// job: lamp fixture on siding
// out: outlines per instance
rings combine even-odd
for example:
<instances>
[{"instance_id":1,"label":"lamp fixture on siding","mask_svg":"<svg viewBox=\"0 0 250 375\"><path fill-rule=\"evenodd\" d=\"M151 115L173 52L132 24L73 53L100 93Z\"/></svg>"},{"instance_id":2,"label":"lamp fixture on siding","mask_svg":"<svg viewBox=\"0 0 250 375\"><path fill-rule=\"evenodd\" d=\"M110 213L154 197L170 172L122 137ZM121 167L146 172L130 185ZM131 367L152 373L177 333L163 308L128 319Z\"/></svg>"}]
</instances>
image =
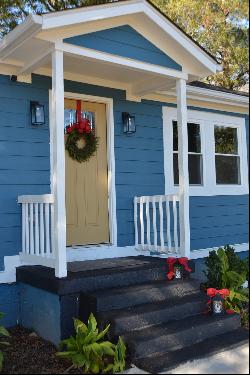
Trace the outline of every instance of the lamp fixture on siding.
<instances>
[{"instance_id":1,"label":"lamp fixture on siding","mask_svg":"<svg viewBox=\"0 0 250 375\"><path fill-rule=\"evenodd\" d=\"M126 134L131 134L136 132L135 116L128 114L130 113L124 112L122 113L123 127L123 132Z\"/></svg>"},{"instance_id":2,"label":"lamp fixture on siding","mask_svg":"<svg viewBox=\"0 0 250 375\"><path fill-rule=\"evenodd\" d=\"M31 120L31 124L34 126L40 126L45 124L45 116L44 105L40 104L39 103L39 102L32 101L30 102Z\"/></svg>"}]
</instances>

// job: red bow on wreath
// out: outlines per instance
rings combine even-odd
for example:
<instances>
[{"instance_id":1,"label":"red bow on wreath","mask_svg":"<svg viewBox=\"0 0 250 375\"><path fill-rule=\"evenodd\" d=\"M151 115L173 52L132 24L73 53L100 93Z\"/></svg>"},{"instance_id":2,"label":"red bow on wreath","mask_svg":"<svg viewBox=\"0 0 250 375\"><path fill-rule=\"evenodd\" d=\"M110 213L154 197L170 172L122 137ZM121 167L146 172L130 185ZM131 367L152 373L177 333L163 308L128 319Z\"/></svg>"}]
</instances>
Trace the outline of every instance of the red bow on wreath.
<instances>
[{"instance_id":1,"label":"red bow on wreath","mask_svg":"<svg viewBox=\"0 0 250 375\"><path fill-rule=\"evenodd\" d=\"M183 266L186 271L191 273L191 268L189 268L188 263L188 258L184 257L180 258L176 258L170 257L171 258L167 258L168 270L167 278L170 280L174 277L175 273L174 272L174 266L177 262L178 263Z\"/></svg>"},{"instance_id":2,"label":"red bow on wreath","mask_svg":"<svg viewBox=\"0 0 250 375\"><path fill-rule=\"evenodd\" d=\"M81 118L79 122L78 123L74 123L73 125L68 127L67 129L67 133L69 134L73 132L73 130L77 130L77 131L79 134L86 133L88 134L91 133L91 127L90 122L89 120L85 118Z\"/></svg>"},{"instance_id":3,"label":"red bow on wreath","mask_svg":"<svg viewBox=\"0 0 250 375\"><path fill-rule=\"evenodd\" d=\"M91 125L89 119L85 118L82 118L81 109L81 101L77 99L76 121L77 122L71 125L72 126L67 127L67 134L71 134L75 129L79 134L87 133L87 134L91 133Z\"/></svg>"}]
</instances>

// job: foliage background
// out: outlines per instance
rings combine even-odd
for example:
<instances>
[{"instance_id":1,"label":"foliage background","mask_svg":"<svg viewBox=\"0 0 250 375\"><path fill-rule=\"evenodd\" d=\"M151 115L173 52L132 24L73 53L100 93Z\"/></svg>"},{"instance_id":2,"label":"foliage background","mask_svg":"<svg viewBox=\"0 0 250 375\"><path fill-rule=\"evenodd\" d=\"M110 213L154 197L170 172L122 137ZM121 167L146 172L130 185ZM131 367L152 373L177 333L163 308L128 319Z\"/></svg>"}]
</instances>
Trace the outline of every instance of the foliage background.
<instances>
[{"instance_id":1,"label":"foliage background","mask_svg":"<svg viewBox=\"0 0 250 375\"><path fill-rule=\"evenodd\" d=\"M231 89L248 91L249 79L249 61L248 57L249 51L249 5L248 0L151 0L153 4L157 7L191 36L208 51L215 56L222 65L224 71L209 77L204 81L206 82ZM118 0L0 0L0 37L2 37L11 30L18 24L23 21L26 16L31 13L39 14L83 6L107 3Z\"/></svg>"}]
</instances>

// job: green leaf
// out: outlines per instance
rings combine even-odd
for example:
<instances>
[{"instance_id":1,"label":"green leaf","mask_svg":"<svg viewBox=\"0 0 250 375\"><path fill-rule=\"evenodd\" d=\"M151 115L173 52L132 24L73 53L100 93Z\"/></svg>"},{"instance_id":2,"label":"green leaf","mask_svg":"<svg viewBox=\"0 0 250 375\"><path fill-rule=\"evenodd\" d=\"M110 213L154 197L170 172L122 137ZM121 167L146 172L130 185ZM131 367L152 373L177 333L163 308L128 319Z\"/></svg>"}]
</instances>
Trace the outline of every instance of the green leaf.
<instances>
[{"instance_id":1,"label":"green leaf","mask_svg":"<svg viewBox=\"0 0 250 375\"><path fill-rule=\"evenodd\" d=\"M108 332L110 328L110 323L103 331L98 334L96 341L98 341L102 339L104 336L105 338L105 336Z\"/></svg>"},{"instance_id":2,"label":"green leaf","mask_svg":"<svg viewBox=\"0 0 250 375\"><path fill-rule=\"evenodd\" d=\"M0 353L0 371L2 371L3 366L4 356L1 350Z\"/></svg>"},{"instance_id":3,"label":"green leaf","mask_svg":"<svg viewBox=\"0 0 250 375\"><path fill-rule=\"evenodd\" d=\"M10 334L9 333L4 327L0 326L0 337L1 335L6 337L10 337Z\"/></svg>"},{"instance_id":4,"label":"green leaf","mask_svg":"<svg viewBox=\"0 0 250 375\"><path fill-rule=\"evenodd\" d=\"M93 314L94 313L91 313L88 321L88 330L93 332L94 331L96 330L97 326L97 322Z\"/></svg>"}]
</instances>

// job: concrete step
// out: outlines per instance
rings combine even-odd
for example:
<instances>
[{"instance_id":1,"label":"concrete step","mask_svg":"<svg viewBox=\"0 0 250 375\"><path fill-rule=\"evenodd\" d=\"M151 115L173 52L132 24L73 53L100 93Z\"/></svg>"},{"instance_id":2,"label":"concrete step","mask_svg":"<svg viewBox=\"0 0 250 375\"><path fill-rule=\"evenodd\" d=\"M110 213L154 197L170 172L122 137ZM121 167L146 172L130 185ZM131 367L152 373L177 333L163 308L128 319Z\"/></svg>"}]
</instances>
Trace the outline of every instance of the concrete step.
<instances>
[{"instance_id":1,"label":"concrete step","mask_svg":"<svg viewBox=\"0 0 250 375\"><path fill-rule=\"evenodd\" d=\"M187 362L203 358L209 361L209 356L211 356L227 350L231 350L245 344L249 344L249 333L247 329L243 328L238 328L238 329L216 336L208 338L202 341L178 350L165 353L163 355L149 356L145 358L140 358L134 361L134 364L139 368L153 374L170 371L177 367L177 366L185 364Z\"/></svg>"},{"instance_id":2,"label":"concrete step","mask_svg":"<svg viewBox=\"0 0 250 375\"><path fill-rule=\"evenodd\" d=\"M175 299L176 298L181 298L187 295L191 295L198 292L201 284L196 280L186 279L188 280L176 281L157 281L143 284L127 286L128 287L115 288L107 289L102 291L92 292L89 294L81 294L81 301L82 307L90 306L92 312L110 311L110 310L127 308L145 304L156 303Z\"/></svg>"},{"instance_id":3,"label":"concrete step","mask_svg":"<svg viewBox=\"0 0 250 375\"><path fill-rule=\"evenodd\" d=\"M240 326L240 315L227 315L220 317L216 317L209 315L202 314L202 315L193 316L180 320L132 332L124 335L124 339L127 344L132 359L141 358L154 355L159 355L184 348L188 346L193 345L211 337L223 334L239 328Z\"/></svg>"},{"instance_id":4,"label":"concrete step","mask_svg":"<svg viewBox=\"0 0 250 375\"><path fill-rule=\"evenodd\" d=\"M181 298L176 298L161 302L139 305L139 306L109 311L105 311L97 314L97 318L101 325L103 327L110 323L111 325L111 335L116 336L121 335L134 330L138 330L148 328L151 326L161 324L191 316L201 314L205 309L207 297L203 293L199 292L193 294L189 294Z\"/></svg>"}]
</instances>

